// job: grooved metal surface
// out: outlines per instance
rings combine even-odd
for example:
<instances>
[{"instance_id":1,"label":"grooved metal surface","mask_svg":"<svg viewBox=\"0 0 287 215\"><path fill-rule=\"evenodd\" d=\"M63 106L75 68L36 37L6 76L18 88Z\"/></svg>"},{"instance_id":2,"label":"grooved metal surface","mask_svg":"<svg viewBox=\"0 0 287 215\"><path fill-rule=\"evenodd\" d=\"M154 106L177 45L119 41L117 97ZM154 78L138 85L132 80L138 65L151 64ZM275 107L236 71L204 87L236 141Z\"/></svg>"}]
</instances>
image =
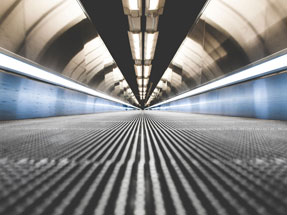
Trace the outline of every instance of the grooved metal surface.
<instances>
[{"instance_id":1,"label":"grooved metal surface","mask_svg":"<svg viewBox=\"0 0 287 215\"><path fill-rule=\"evenodd\" d=\"M285 215L287 211L287 123L282 121L272 121L220 116L150 111L131 111L123 112L15 121L4 121L0 123L0 214L7 215L91 215L111 214L184 215Z\"/></svg>"}]
</instances>

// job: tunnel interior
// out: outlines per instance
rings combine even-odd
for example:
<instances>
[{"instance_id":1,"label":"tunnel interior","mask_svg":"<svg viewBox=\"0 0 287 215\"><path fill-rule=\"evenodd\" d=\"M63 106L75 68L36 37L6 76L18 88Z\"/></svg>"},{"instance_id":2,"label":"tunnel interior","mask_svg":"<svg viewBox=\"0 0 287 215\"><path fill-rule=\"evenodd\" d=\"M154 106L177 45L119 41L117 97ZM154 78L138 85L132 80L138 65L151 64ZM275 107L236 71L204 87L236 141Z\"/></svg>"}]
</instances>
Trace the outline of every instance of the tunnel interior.
<instances>
[{"instance_id":1,"label":"tunnel interior","mask_svg":"<svg viewBox=\"0 0 287 215\"><path fill-rule=\"evenodd\" d=\"M201 0L197 1L181 0L123 0L119 1L67 0L42 1L24 0L3 0L0 10L0 215L194 215L287 215L287 7L286 0Z\"/></svg>"}]
</instances>

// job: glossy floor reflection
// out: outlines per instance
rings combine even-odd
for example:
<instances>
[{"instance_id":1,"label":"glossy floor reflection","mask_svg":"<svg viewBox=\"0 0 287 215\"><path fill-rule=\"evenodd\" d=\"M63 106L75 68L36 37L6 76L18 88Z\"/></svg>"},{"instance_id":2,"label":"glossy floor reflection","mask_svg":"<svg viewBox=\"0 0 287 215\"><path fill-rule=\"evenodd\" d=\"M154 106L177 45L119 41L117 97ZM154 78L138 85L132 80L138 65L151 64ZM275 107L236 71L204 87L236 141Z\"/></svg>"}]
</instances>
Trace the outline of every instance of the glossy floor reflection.
<instances>
[{"instance_id":1,"label":"glossy floor reflection","mask_svg":"<svg viewBox=\"0 0 287 215\"><path fill-rule=\"evenodd\" d=\"M162 214L179 215L184 214L217 215L285 215L287 208L287 122L218 116L150 111L130 111L123 112L15 121L0 121L0 214L11 215L19 214L42 215L137 214Z\"/></svg>"}]
</instances>

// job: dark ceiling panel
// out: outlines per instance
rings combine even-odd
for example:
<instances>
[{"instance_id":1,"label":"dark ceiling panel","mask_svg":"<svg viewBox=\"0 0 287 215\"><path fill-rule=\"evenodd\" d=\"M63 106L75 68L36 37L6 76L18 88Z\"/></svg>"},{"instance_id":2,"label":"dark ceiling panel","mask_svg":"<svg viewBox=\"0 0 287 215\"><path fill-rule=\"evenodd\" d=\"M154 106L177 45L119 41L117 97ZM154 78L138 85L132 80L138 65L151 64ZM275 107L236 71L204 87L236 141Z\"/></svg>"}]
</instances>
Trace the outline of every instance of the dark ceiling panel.
<instances>
[{"instance_id":1,"label":"dark ceiling panel","mask_svg":"<svg viewBox=\"0 0 287 215\"><path fill-rule=\"evenodd\" d=\"M128 21L127 16L124 15L121 0L80 0L95 25L98 32L101 36L106 45L130 86L136 96L138 97L138 87L136 82L136 78L133 67L134 63L131 53L127 34L128 28ZM159 36L154 59L152 63L153 67L148 88L150 93L151 93L165 71L180 45L184 39L207 0L166 0L166 2L163 15L159 18ZM145 31L145 26L142 26L142 30Z\"/></svg>"},{"instance_id":2,"label":"dark ceiling panel","mask_svg":"<svg viewBox=\"0 0 287 215\"><path fill-rule=\"evenodd\" d=\"M124 15L121 0L81 0L83 6L90 17L96 28L98 32L123 74L135 95L138 95L137 85L136 80L136 76L134 72L133 66L133 62L127 33L128 29L128 18Z\"/></svg>"}]
</instances>

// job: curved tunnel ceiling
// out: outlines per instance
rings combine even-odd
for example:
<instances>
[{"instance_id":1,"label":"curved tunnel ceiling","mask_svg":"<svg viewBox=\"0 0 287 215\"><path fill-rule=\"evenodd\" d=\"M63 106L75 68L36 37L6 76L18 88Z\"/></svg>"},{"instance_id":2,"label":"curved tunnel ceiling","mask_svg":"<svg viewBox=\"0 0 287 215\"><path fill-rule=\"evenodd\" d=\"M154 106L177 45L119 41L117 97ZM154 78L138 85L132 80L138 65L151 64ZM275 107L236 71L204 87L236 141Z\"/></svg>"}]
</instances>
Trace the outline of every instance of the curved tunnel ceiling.
<instances>
[{"instance_id":1,"label":"curved tunnel ceiling","mask_svg":"<svg viewBox=\"0 0 287 215\"><path fill-rule=\"evenodd\" d=\"M147 94L141 105L152 105L195 88L242 68L258 60L269 56L287 47L286 5L284 0L264 0L248 1L210 0L208 5L206 0L195 1L185 0L166 0L157 30L159 34L152 64L152 69L147 88L145 87ZM138 80L135 73L128 32L130 27L123 9L122 1L106 0L102 1L86 0L67 0L45 1L21 0L5 0L1 3L0 14L0 47L37 63L53 71L66 76L91 88L137 105L136 96L140 102ZM141 18L141 33L146 32L146 17L144 14ZM145 0L141 0L143 9L142 13L145 14ZM203 5L207 5L203 11Z\"/></svg>"},{"instance_id":2,"label":"curved tunnel ceiling","mask_svg":"<svg viewBox=\"0 0 287 215\"><path fill-rule=\"evenodd\" d=\"M80 0L83 6L93 22L106 45L116 62L133 91L139 100L136 76L134 70L134 64L131 53L127 32L129 28L128 20L123 11L122 1L106 0L102 1L86 0ZM148 94L152 92L165 71L180 45L186 36L189 30L195 21L198 15L206 2L206 0L191 1L189 0L165 0L164 13L160 17L159 28L158 26L159 35L151 72L150 80L148 86ZM142 20L142 26L145 26L145 18L143 15ZM143 0L143 5L146 3Z\"/></svg>"},{"instance_id":3,"label":"curved tunnel ceiling","mask_svg":"<svg viewBox=\"0 0 287 215\"><path fill-rule=\"evenodd\" d=\"M153 105L185 93L220 78L224 77L245 67L263 58L267 58L274 54L287 48L287 43L286 39L287 34L286 15L287 6L285 0L259 0L250 2L249 0L236 1L224 0L211 0L203 11L196 24L190 30L164 74L153 92L146 105Z\"/></svg>"},{"instance_id":4,"label":"curved tunnel ceiling","mask_svg":"<svg viewBox=\"0 0 287 215\"><path fill-rule=\"evenodd\" d=\"M45 67L48 70L59 73L93 89L104 93L136 105L137 101L129 86L94 26L84 13L77 0L36 1L30 0L6 0L1 3L0 16L0 47L16 54L28 59L33 62Z\"/></svg>"}]
</instances>

